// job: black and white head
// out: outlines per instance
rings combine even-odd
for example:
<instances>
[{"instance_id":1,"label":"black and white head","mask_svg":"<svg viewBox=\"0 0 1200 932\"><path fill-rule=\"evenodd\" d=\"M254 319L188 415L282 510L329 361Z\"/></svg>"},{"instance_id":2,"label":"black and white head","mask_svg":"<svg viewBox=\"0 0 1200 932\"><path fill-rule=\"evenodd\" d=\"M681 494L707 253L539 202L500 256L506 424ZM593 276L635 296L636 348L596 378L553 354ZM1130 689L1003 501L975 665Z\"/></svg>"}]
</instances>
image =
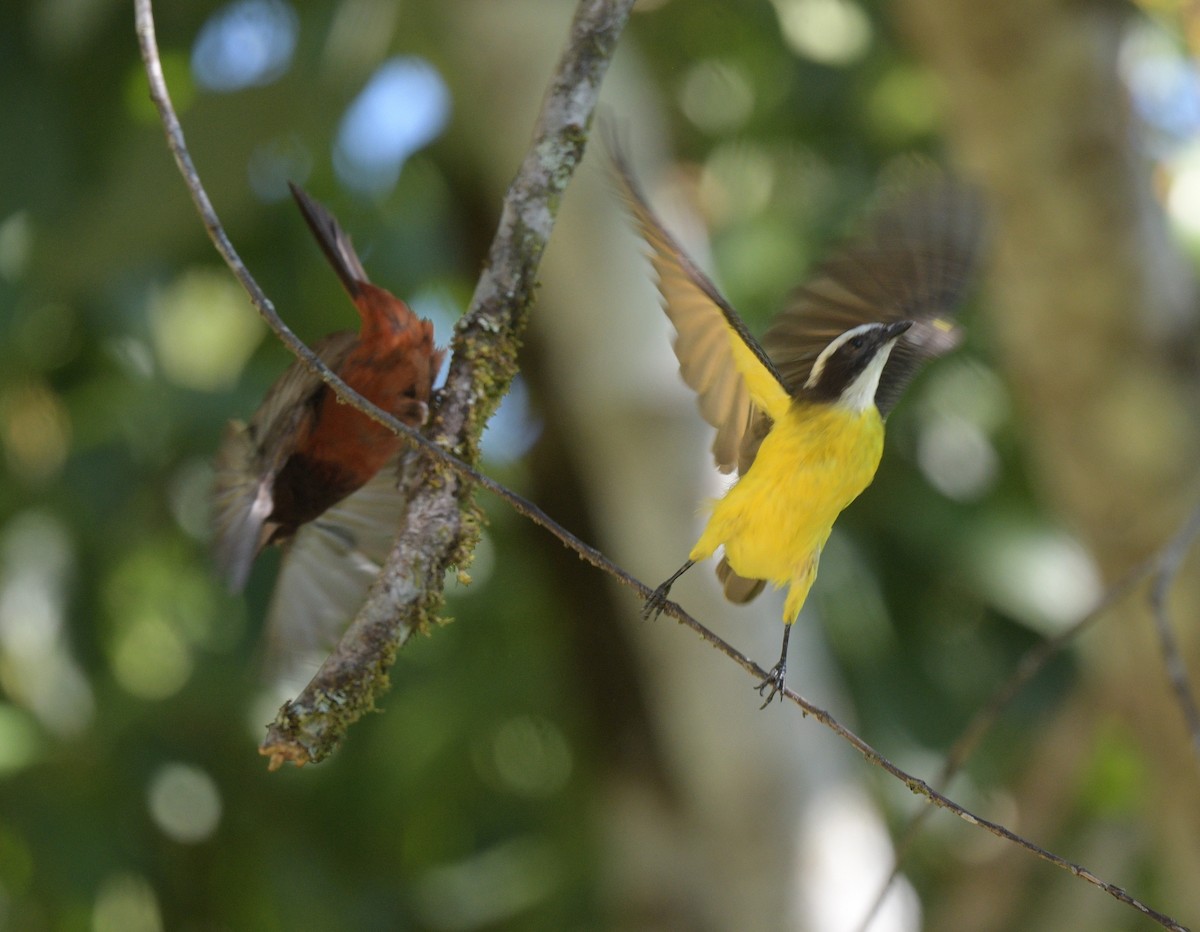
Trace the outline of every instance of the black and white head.
<instances>
[{"instance_id":1,"label":"black and white head","mask_svg":"<svg viewBox=\"0 0 1200 932\"><path fill-rule=\"evenodd\" d=\"M875 403L875 397L884 368L896 342L913 324L909 319L887 323L866 323L848 330L834 338L821 352L813 363L809 376L802 389L802 395L814 401L838 404L856 412L864 411Z\"/></svg>"}]
</instances>

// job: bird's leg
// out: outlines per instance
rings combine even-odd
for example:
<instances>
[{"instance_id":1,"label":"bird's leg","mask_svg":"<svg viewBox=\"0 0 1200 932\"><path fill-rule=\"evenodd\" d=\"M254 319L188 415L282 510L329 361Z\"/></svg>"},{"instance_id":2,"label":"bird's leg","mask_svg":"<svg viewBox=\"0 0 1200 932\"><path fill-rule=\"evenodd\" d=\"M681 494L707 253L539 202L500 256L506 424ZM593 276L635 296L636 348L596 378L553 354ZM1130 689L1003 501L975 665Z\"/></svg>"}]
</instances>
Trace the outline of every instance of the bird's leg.
<instances>
[{"instance_id":1,"label":"bird's leg","mask_svg":"<svg viewBox=\"0 0 1200 932\"><path fill-rule=\"evenodd\" d=\"M675 581L695 563L690 558L673 574L665 581L656 588L646 601L641 614L644 619L657 618L664 608L671 588Z\"/></svg>"},{"instance_id":2,"label":"bird's leg","mask_svg":"<svg viewBox=\"0 0 1200 932\"><path fill-rule=\"evenodd\" d=\"M769 687L770 691L760 709L765 709L778 693L782 701L782 697L786 672L788 645L792 624L785 624L781 655L779 661L770 671L767 676L757 688L760 696Z\"/></svg>"}]
</instances>

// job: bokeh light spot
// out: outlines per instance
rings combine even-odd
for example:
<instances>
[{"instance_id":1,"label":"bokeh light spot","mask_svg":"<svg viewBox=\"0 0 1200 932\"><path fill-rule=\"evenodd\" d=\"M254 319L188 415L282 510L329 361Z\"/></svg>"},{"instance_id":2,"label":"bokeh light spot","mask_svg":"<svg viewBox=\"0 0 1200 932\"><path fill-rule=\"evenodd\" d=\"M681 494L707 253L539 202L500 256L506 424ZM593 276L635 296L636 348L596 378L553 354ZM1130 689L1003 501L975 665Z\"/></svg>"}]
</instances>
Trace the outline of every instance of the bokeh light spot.
<instances>
[{"instance_id":1,"label":"bokeh light spot","mask_svg":"<svg viewBox=\"0 0 1200 932\"><path fill-rule=\"evenodd\" d=\"M425 928L448 930L467 930L496 925L544 899L560 881L561 869L553 849L545 842L535 838L518 838L498 845L457 863L429 871L416 887L416 905Z\"/></svg>"},{"instance_id":2,"label":"bokeh light spot","mask_svg":"<svg viewBox=\"0 0 1200 932\"><path fill-rule=\"evenodd\" d=\"M71 432L67 411L56 393L47 385L39 381L15 386L0 396L0 434L4 447L8 464L14 473L30 481L42 482L53 478L63 466L69 452Z\"/></svg>"},{"instance_id":3,"label":"bokeh light spot","mask_svg":"<svg viewBox=\"0 0 1200 932\"><path fill-rule=\"evenodd\" d=\"M846 66L860 59L867 52L871 39L871 23L863 9L851 0L773 0L785 41L798 54L820 64L832 66Z\"/></svg>"},{"instance_id":4,"label":"bokeh light spot","mask_svg":"<svg viewBox=\"0 0 1200 932\"><path fill-rule=\"evenodd\" d=\"M984 589L999 608L1029 627L1047 635L1056 634L1090 610L1102 593L1103 587L1098 570L1084 549L1073 539L1062 533L1048 529L1001 526L981 530L981 542L973 562Z\"/></svg>"},{"instance_id":5,"label":"bokeh light spot","mask_svg":"<svg viewBox=\"0 0 1200 932\"><path fill-rule=\"evenodd\" d=\"M105 342L105 350L113 360L132 380L147 380L153 377L155 370L154 354L150 347L143 341L131 336L123 336L114 338Z\"/></svg>"},{"instance_id":6,"label":"bokeh light spot","mask_svg":"<svg viewBox=\"0 0 1200 932\"><path fill-rule=\"evenodd\" d=\"M1006 389L995 373L973 360L948 361L930 371L918 400L920 424L917 442L917 463L927 481L947 497L962 501L978 500L994 487L1001 474L1001 461L991 437L1011 418L1011 407Z\"/></svg>"},{"instance_id":7,"label":"bokeh light spot","mask_svg":"<svg viewBox=\"0 0 1200 932\"><path fill-rule=\"evenodd\" d=\"M0 276L13 283L23 276L32 251L33 229L28 212L21 210L13 213L0 222Z\"/></svg>"},{"instance_id":8,"label":"bokeh light spot","mask_svg":"<svg viewBox=\"0 0 1200 932\"><path fill-rule=\"evenodd\" d=\"M91 720L94 702L88 681L68 651L65 620L68 592L75 569L72 542L69 532L57 518L31 511L13 516L5 529L0 556L0 682L10 699L31 711L45 728L62 737L80 733Z\"/></svg>"},{"instance_id":9,"label":"bokeh light spot","mask_svg":"<svg viewBox=\"0 0 1200 932\"><path fill-rule=\"evenodd\" d=\"M493 760L497 775L507 789L522 796L545 797L560 791L566 783L571 771L572 760L570 751L563 733L551 722L541 717L519 716L507 720L497 729L493 741Z\"/></svg>"},{"instance_id":10,"label":"bokeh light spot","mask_svg":"<svg viewBox=\"0 0 1200 932\"><path fill-rule=\"evenodd\" d=\"M723 233L720 245L722 261L723 281L739 299L772 302L778 300L779 293L794 281L806 257L805 245L798 233L796 227L785 218L766 216L758 222L742 224Z\"/></svg>"},{"instance_id":11,"label":"bokeh light spot","mask_svg":"<svg viewBox=\"0 0 1200 932\"><path fill-rule=\"evenodd\" d=\"M130 620L117 635L112 646L111 663L113 674L124 689L132 695L149 700L161 700L174 695L185 685L192 671L191 651L178 633L162 618L148 616Z\"/></svg>"},{"instance_id":12,"label":"bokeh light spot","mask_svg":"<svg viewBox=\"0 0 1200 932\"><path fill-rule=\"evenodd\" d=\"M1129 90L1130 97L1138 113L1155 132L1138 136L1144 147L1163 154L1194 139L1200 129L1200 69L1171 33L1149 17L1132 18L1122 39L1118 60L1122 76Z\"/></svg>"},{"instance_id":13,"label":"bokeh light spot","mask_svg":"<svg viewBox=\"0 0 1200 932\"><path fill-rule=\"evenodd\" d=\"M163 925L159 904L153 888L146 878L139 874L129 873L112 874L99 885L92 913L92 932L161 932Z\"/></svg>"},{"instance_id":14,"label":"bokeh light spot","mask_svg":"<svg viewBox=\"0 0 1200 932\"><path fill-rule=\"evenodd\" d=\"M419 57L398 56L381 65L349 107L340 126L334 153L334 165L339 177L351 188L370 194L385 194L395 185L405 160L437 137L443 130L449 117L451 99L448 87L434 66Z\"/></svg>"},{"instance_id":15,"label":"bokeh light spot","mask_svg":"<svg viewBox=\"0 0 1200 932\"><path fill-rule=\"evenodd\" d=\"M156 824L172 840L185 844L194 844L207 840L216 830L222 814L222 801L216 782L202 769L188 764L172 763L163 766L153 775L148 790L148 808Z\"/></svg>"},{"instance_id":16,"label":"bokeh light spot","mask_svg":"<svg viewBox=\"0 0 1200 932\"><path fill-rule=\"evenodd\" d=\"M993 487L1000 474L1000 459L988 436L969 420L955 416L930 418L922 425L918 438L917 460L920 469L931 485L947 497L961 501L968 501L980 498Z\"/></svg>"},{"instance_id":17,"label":"bokeh light spot","mask_svg":"<svg viewBox=\"0 0 1200 932\"><path fill-rule=\"evenodd\" d=\"M166 289L153 296L148 311L155 353L164 376L182 387L203 391L227 390L235 384L245 364L262 338L265 326L248 305L242 293L224 271L197 269L184 273Z\"/></svg>"},{"instance_id":18,"label":"bokeh light spot","mask_svg":"<svg viewBox=\"0 0 1200 932\"><path fill-rule=\"evenodd\" d=\"M1175 160L1167 194L1166 204L1169 216L1182 233L1194 243L1200 242L1200 145L1183 151Z\"/></svg>"},{"instance_id":19,"label":"bokeh light spot","mask_svg":"<svg viewBox=\"0 0 1200 932\"><path fill-rule=\"evenodd\" d=\"M895 856L886 825L869 797L846 781L832 783L810 801L804 816L799 844L804 866L800 878L801 904L808 928L824 930L856 930L862 921L862 907L857 891L879 888L887 879ZM895 877L870 926L876 932L914 932L921 927L921 906L917 894L904 877Z\"/></svg>"},{"instance_id":20,"label":"bokeh light spot","mask_svg":"<svg viewBox=\"0 0 1200 932\"><path fill-rule=\"evenodd\" d=\"M768 205L775 187L776 171L769 154L760 147L746 144L734 144L717 147L706 161L701 175L699 192L705 212L715 226L722 227L736 220L754 217Z\"/></svg>"},{"instance_id":21,"label":"bokeh light spot","mask_svg":"<svg viewBox=\"0 0 1200 932\"><path fill-rule=\"evenodd\" d=\"M876 132L886 140L901 144L934 130L939 117L941 101L938 93L939 87L928 72L920 68L897 66L887 70L869 94L867 108L871 123Z\"/></svg>"},{"instance_id":22,"label":"bokeh light spot","mask_svg":"<svg viewBox=\"0 0 1200 932\"><path fill-rule=\"evenodd\" d=\"M975 424L986 433L991 434L1007 424L1013 412L1008 391L1004 383L994 371L971 358L961 356L954 360L948 360L933 368L925 382L919 402L923 414L935 414L961 417Z\"/></svg>"},{"instance_id":23,"label":"bokeh light spot","mask_svg":"<svg viewBox=\"0 0 1200 932\"><path fill-rule=\"evenodd\" d=\"M239 638L244 616L218 603L218 591L204 564L196 562L190 549L173 542L151 542L127 555L106 581L103 596L109 627L108 648L114 673L129 692L142 698L162 699L181 689L191 672L193 647L214 650L228 649Z\"/></svg>"},{"instance_id":24,"label":"bokeh light spot","mask_svg":"<svg viewBox=\"0 0 1200 932\"><path fill-rule=\"evenodd\" d=\"M230 92L271 83L286 72L294 52L299 27L296 15L291 6L278 0L238 0L215 13L200 30L193 48L192 67L198 86L217 92Z\"/></svg>"},{"instance_id":25,"label":"bokeh light spot","mask_svg":"<svg viewBox=\"0 0 1200 932\"><path fill-rule=\"evenodd\" d=\"M680 91L680 104L684 113L697 127L713 135L729 132L742 126L752 116L755 100L754 88L744 68L735 62L728 62L717 59L707 59L691 67L685 76Z\"/></svg>"}]
</instances>

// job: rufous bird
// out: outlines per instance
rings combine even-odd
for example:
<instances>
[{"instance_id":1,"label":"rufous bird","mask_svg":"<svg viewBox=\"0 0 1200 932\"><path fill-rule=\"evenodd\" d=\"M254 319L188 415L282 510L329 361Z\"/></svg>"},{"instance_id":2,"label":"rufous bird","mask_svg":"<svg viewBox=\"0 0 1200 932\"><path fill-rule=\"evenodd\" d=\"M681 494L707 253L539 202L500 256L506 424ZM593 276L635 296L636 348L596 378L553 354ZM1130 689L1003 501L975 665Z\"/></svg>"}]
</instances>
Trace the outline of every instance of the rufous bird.
<instances>
[{"instance_id":1,"label":"rufous bird","mask_svg":"<svg viewBox=\"0 0 1200 932\"><path fill-rule=\"evenodd\" d=\"M340 585L340 570L328 562L336 556L360 576L377 557L364 557L361 538L369 538L376 555L395 532L404 505L396 488L395 468L403 441L392 431L344 402L298 359L274 383L248 424L231 421L217 455L214 501L215 559L231 592L243 589L256 556L268 545L290 543L304 526L312 527L306 547L308 571L290 573L286 561L276 596L311 612L322 599L343 603L323 590ZM354 390L407 425L420 427L427 418L433 383L444 354L435 346L432 322L418 317L400 298L371 283L350 240L332 215L295 184L289 187L317 242L347 291L362 322L358 332L342 331L328 335L312 346L318 356ZM307 587L303 598L281 591L291 583Z\"/></svg>"}]
</instances>

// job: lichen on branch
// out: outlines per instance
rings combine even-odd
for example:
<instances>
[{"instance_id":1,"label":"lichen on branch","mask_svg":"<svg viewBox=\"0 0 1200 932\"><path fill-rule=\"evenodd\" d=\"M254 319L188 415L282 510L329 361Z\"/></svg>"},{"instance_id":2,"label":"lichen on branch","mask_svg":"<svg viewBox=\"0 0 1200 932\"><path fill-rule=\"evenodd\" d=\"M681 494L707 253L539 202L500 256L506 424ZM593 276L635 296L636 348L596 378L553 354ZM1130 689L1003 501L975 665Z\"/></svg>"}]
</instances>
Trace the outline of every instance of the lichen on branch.
<instances>
[{"instance_id":1,"label":"lichen on branch","mask_svg":"<svg viewBox=\"0 0 1200 932\"><path fill-rule=\"evenodd\" d=\"M470 464L476 460L480 435L517 372L517 352L535 292L537 273L564 191L582 157L601 82L634 0L582 0L571 24L569 38L544 101L531 144L504 201L499 225L469 308L456 327L451 366L425 435ZM306 688L281 709L260 747L273 769L288 761L299 764L319 761L332 752L349 726L371 709L387 685L385 673L397 651L414 633L427 628L441 606L444 575L449 566L466 567L479 537L480 516L473 499L473 484L427 452L410 455L400 487L411 497L406 520L382 572L345 635Z\"/></svg>"}]
</instances>

